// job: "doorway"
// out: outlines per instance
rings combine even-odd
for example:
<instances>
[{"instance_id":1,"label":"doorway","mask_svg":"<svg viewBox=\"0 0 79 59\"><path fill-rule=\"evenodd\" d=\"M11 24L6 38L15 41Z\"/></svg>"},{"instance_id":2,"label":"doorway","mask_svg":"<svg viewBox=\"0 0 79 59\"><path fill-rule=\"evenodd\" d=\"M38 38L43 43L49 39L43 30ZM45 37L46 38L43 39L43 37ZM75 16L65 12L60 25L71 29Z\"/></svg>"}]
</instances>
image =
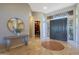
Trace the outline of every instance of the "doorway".
<instances>
[{"instance_id":1,"label":"doorway","mask_svg":"<svg viewBox=\"0 0 79 59\"><path fill-rule=\"evenodd\" d=\"M50 38L53 39L65 41L67 41L67 18L63 18L61 19L51 20L50 23Z\"/></svg>"},{"instance_id":2,"label":"doorway","mask_svg":"<svg viewBox=\"0 0 79 59\"><path fill-rule=\"evenodd\" d=\"M35 21L35 37L40 37L40 21Z\"/></svg>"}]
</instances>

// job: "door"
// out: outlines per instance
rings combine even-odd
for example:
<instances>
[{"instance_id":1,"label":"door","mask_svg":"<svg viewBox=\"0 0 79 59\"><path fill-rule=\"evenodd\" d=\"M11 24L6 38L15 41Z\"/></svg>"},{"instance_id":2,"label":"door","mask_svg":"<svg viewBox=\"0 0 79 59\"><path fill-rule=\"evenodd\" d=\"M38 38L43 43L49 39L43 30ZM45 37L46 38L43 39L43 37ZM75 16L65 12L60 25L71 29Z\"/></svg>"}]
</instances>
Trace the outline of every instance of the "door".
<instances>
[{"instance_id":1,"label":"door","mask_svg":"<svg viewBox=\"0 0 79 59\"><path fill-rule=\"evenodd\" d=\"M35 21L35 35L36 37L40 37L40 21Z\"/></svg>"},{"instance_id":2,"label":"door","mask_svg":"<svg viewBox=\"0 0 79 59\"><path fill-rule=\"evenodd\" d=\"M67 41L67 18L61 18L63 19L51 20L50 23L50 38L53 39L60 40Z\"/></svg>"}]
</instances>

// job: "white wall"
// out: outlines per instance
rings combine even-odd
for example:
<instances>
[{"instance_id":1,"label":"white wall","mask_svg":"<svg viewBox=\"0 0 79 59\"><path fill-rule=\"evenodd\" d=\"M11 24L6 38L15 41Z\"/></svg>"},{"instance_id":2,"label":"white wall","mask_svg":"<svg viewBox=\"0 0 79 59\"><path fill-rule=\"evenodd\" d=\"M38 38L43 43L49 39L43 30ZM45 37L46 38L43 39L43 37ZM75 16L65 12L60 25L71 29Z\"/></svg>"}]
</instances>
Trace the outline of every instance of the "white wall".
<instances>
[{"instance_id":1,"label":"white wall","mask_svg":"<svg viewBox=\"0 0 79 59\"><path fill-rule=\"evenodd\" d=\"M76 28L79 28L78 26L79 24L76 23L79 21L77 20L78 19L76 15L76 10L77 10L77 13L79 17L79 7L77 7L78 8L78 10L76 9L76 5L58 10L54 12L51 12L51 13L47 14L47 16L53 16L54 19L56 17L57 18L59 16L60 18L61 16L64 17L66 15L66 17L69 19L67 20L67 41L73 46L75 47L76 45L76 41L79 40L78 36L79 37L79 33L78 33L79 29L76 29ZM71 35L69 34L69 28L68 28L69 27L69 23L68 23L70 19L70 18L73 20L73 40L71 40L69 39L69 35ZM61 14L71 10L73 10L73 14L72 17L68 15L67 15L67 13L65 14ZM60 14L58 15L58 16L54 16L54 15ZM53 20L53 19L49 19L49 20ZM60 16L59 15L60 15Z\"/></svg>"},{"instance_id":2,"label":"white wall","mask_svg":"<svg viewBox=\"0 0 79 59\"><path fill-rule=\"evenodd\" d=\"M6 4L0 4L0 40L1 40L1 38L5 37L5 36L11 36L11 35L15 35L8 30L8 28L7 28L7 21L8 21L9 17L18 17L18 18L21 18L23 21L25 26L25 28L24 31L22 32L22 34L29 34L29 16L31 16L31 10L28 4L21 4L19 3L19 4L14 4L12 3L12 4L7 4L7 3ZM0 42L1 42L1 41Z\"/></svg>"},{"instance_id":3,"label":"white wall","mask_svg":"<svg viewBox=\"0 0 79 59\"><path fill-rule=\"evenodd\" d=\"M45 16L44 15L40 16L42 17L41 26L41 40L43 41L48 40L47 29L47 21L45 20L47 20Z\"/></svg>"},{"instance_id":4,"label":"white wall","mask_svg":"<svg viewBox=\"0 0 79 59\"><path fill-rule=\"evenodd\" d=\"M65 8L59 9L55 11L48 13L47 16L50 16L62 13L69 11L73 9L74 9L74 8L76 4Z\"/></svg>"},{"instance_id":5,"label":"white wall","mask_svg":"<svg viewBox=\"0 0 79 59\"><path fill-rule=\"evenodd\" d=\"M76 47L78 47L79 49L79 4L77 4L76 9Z\"/></svg>"}]
</instances>

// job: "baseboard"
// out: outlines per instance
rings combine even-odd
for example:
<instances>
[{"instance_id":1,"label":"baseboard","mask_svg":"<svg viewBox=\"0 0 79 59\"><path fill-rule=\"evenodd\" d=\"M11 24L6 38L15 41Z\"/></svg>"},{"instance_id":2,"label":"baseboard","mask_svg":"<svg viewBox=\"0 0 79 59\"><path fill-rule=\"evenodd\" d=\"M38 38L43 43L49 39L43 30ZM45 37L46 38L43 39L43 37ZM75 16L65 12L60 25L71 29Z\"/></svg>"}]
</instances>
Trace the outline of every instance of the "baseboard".
<instances>
[{"instance_id":1,"label":"baseboard","mask_svg":"<svg viewBox=\"0 0 79 59\"><path fill-rule=\"evenodd\" d=\"M23 44L24 43L20 44L10 47L10 49L19 47L25 45Z\"/></svg>"},{"instance_id":2,"label":"baseboard","mask_svg":"<svg viewBox=\"0 0 79 59\"><path fill-rule=\"evenodd\" d=\"M75 47L76 49L77 45L76 47L76 42L71 40L66 41L72 46L70 47Z\"/></svg>"}]
</instances>

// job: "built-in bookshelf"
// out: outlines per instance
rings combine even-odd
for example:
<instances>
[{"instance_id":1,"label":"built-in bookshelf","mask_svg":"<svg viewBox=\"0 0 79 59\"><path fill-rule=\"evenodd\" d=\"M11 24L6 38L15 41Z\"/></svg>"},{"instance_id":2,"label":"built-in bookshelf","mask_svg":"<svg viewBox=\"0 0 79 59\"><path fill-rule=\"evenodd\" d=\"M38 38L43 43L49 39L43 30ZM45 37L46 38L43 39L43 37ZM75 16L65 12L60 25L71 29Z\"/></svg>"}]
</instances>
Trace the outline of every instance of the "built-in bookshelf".
<instances>
[{"instance_id":1,"label":"built-in bookshelf","mask_svg":"<svg viewBox=\"0 0 79 59\"><path fill-rule=\"evenodd\" d=\"M73 10L69 11L68 12L68 37L69 35L68 39L70 40L73 40L73 18L74 20L73 15Z\"/></svg>"}]
</instances>

